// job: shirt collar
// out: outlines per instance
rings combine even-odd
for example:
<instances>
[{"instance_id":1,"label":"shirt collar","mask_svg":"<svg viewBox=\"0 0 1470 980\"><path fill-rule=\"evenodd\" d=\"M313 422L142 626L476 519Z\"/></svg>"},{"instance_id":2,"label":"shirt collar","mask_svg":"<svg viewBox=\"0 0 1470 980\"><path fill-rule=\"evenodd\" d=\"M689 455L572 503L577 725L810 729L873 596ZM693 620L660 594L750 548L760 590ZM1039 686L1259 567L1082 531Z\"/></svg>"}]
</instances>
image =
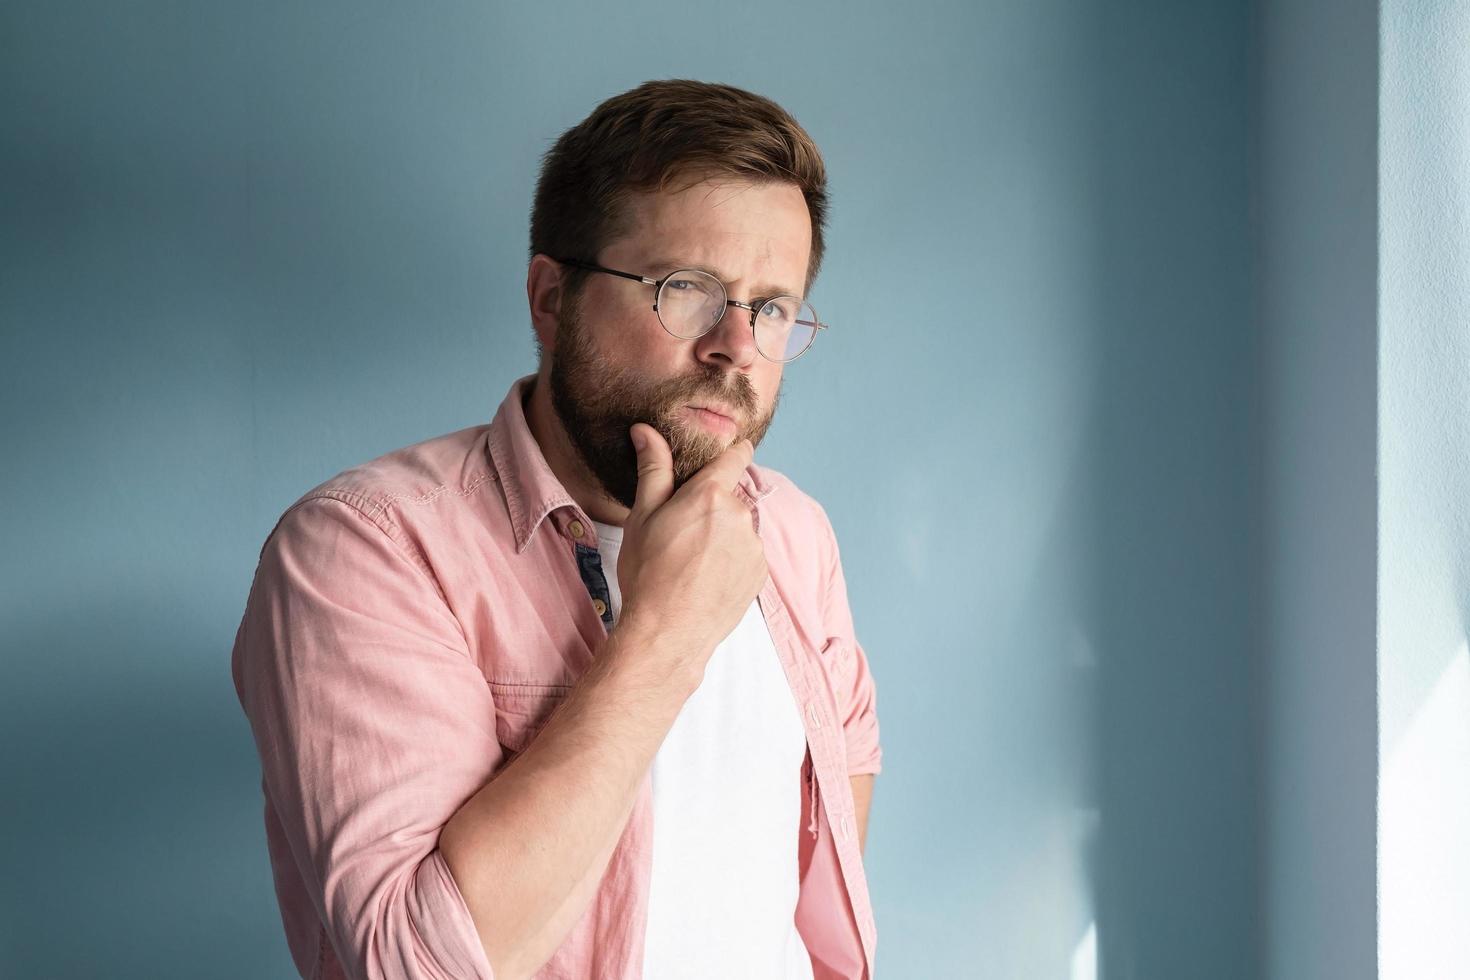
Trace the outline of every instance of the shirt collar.
<instances>
[{"instance_id":1,"label":"shirt collar","mask_svg":"<svg viewBox=\"0 0 1470 980\"><path fill-rule=\"evenodd\" d=\"M574 515L589 522L584 534L591 534L590 519L574 501L551 469L527 422L524 400L537 376L532 374L517 379L510 387L489 427L488 452L504 496L515 533L517 554L524 552L547 515L559 515L558 526L569 523ZM753 461L746 469L737 485L737 490L756 515L758 529L758 503L777 488L777 484L765 476Z\"/></svg>"}]
</instances>

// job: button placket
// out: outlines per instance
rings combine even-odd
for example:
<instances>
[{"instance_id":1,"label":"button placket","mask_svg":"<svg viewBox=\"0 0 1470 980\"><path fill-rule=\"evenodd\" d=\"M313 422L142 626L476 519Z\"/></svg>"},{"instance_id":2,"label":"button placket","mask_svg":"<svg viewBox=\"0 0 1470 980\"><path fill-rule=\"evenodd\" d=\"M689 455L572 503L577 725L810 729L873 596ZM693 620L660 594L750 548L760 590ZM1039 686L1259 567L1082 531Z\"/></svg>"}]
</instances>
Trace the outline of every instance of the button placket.
<instances>
[{"instance_id":1,"label":"button placket","mask_svg":"<svg viewBox=\"0 0 1470 980\"><path fill-rule=\"evenodd\" d=\"M595 547L574 541L574 550L579 572L588 593L594 609L605 628L610 630L614 624L612 612L610 606L611 596L605 573L602 568L600 551Z\"/></svg>"},{"instance_id":2,"label":"button placket","mask_svg":"<svg viewBox=\"0 0 1470 980\"><path fill-rule=\"evenodd\" d=\"M823 713L819 704L822 687L808 676L808 665L798 654L799 642L789 616L772 580L768 578L760 596L761 607L773 636L784 651L782 659L788 670L798 704L804 704L810 727L808 733L811 820L807 828L814 838L818 836L818 823L824 813L830 828L833 814L825 789L843 777L843 760L839 747L823 724ZM846 843L852 827L848 814L842 812L838 827L832 829L837 860L844 887L852 896L854 889L863 889L861 864L854 848ZM872 936L874 931L870 914L855 917L870 977L872 970ZM835 846L840 833L843 846Z\"/></svg>"}]
</instances>

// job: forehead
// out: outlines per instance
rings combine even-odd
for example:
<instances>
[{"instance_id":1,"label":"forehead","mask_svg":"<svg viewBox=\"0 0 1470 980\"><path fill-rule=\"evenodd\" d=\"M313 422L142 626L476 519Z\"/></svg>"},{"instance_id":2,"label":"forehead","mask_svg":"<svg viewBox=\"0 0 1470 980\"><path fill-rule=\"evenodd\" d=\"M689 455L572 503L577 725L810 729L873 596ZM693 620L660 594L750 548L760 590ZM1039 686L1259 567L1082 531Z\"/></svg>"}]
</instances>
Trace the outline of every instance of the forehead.
<instances>
[{"instance_id":1,"label":"forehead","mask_svg":"<svg viewBox=\"0 0 1470 980\"><path fill-rule=\"evenodd\" d=\"M721 267L757 265L798 287L804 279L811 243L810 215L800 188L793 183L716 176L700 179L680 178L668 190L634 193L627 202L627 233L618 250L648 262L660 258Z\"/></svg>"}]
</instances>

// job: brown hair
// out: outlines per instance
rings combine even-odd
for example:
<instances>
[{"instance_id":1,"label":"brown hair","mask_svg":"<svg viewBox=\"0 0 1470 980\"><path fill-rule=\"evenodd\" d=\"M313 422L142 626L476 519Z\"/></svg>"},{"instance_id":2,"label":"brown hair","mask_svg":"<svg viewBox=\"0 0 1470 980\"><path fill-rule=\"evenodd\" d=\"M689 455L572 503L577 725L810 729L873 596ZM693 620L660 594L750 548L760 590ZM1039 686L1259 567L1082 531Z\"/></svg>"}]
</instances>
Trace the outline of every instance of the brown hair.
<instances>
[{"instance_id":1,"label":"brown hair","mask_svg":"<svg viewBox=\"0 0 1470 980\"><path fill-rule=\"evenodd\" d=\"M811 222L811 249L805 289L809 290L822 262L827 201L825 166L816 144L788 112L769 99L729 85L682 79L653 80L601 102L585 119L561 135L544 155L531 213L529 257L542 253L556 259L594 260L602 247L628 232L630 222L624 206L630 192L666 191L681 174L697 178L712 174L795 183L804 194ZM563 281L574 302L588 273L569 266Z\"/></svg>"}]
</instances>

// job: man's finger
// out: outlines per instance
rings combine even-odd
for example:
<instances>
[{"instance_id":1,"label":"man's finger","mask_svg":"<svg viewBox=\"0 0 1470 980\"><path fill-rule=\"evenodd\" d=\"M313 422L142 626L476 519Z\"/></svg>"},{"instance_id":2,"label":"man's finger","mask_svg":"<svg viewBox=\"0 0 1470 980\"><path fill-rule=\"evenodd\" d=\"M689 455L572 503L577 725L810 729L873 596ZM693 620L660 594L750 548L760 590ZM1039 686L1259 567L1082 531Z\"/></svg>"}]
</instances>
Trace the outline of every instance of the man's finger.
<instances>
[{"instance_id":1,"label":"man's finger","mask_svg":"<svg viewBox=\"0 0 1470 980\"><path fill-rule=\"evenodd\" d=\"M742 478L753 457L754 450L749 438L740 438L733 442L721 455L701 469L689 482L700 481L714 482L728 490L733 490Z\"/></svg>"},{"instance_id":2,"label":"man's finger","mask_svg":"<svg viewBox=\"0 0 1470 980\"><path fill-rule=\"evenodd\" d=\"M639 422L630 426L630 437L633 441L638 463L638 478L634 504L630 511L634 518L641 519L650 514L668 500L673 491L673 464L671 450L661 434L652 426Z\"/></svg>"}]
</instances>

